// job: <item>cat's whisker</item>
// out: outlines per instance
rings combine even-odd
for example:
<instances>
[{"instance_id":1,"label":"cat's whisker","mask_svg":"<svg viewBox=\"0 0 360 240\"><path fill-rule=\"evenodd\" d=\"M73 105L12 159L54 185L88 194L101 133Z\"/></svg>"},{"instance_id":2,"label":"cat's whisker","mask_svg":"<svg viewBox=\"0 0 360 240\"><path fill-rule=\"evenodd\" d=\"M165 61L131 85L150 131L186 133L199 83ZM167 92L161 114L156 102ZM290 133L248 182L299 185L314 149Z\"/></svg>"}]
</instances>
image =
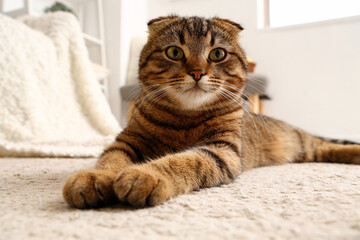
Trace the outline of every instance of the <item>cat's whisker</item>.
<instances>
[{"instance_id":1,"label":"cat's whisker","mask_svg":"<svg viewBox=\"0 0 360 240\"><path fill-rule=\"evenodd\" d=\"M221 92L218 92L217 95L219 95L223 97L225 99L220 99L220 103L223 108L226 108L226 101L229 101L229 98ZM239 107L237 106L233 106L237 109L239 109Z\"/></svg>"},{"instance_id":2,"label":"cat's whisker","mask_svg":"<svg viewBox=\"0 0 360 240\"><path fill-rule=\"evenodd\" d=\"M143 96L143 98L140 103L133 112L132 115L131 119L135 116L137 111L141 108L143 104L148 98L153 96L159 93L160 92L165 92L166 94L165 90L171 87L166 87L162 89L157 89L151 92L147 93Z\"/></svg>"},{"instance_id":3,"label":"cat's whisker","mask_svg":"<svg viewBox=\"0 0 360 240\"><path fill-rule=\"evenodd\" d=\"M159 81L170 81L174 80L175 82L175 80L179 81L185 78L183 77L178 77L174 78L164 78L152 79L146 80L146 82Z\"/></svg>"},{"instance_id":4,"label":"cat's whisker","mask_svg":"<svg viewBox=\"0 0 360 240\"><path fill-rule=\"evenodd\" d=\"M225 98L225 99L229 101L230 100L232 99L228 97L230 96L225 95L222 91L221 91L218 93ZM239 104L234 105L233 103L233 107L238 110L241 109L241 106L237 105ZM220 100L221 102L221 99Z\"/></svg>"},{"instance_id":5,"label":"cat's whisker","mask_svg":"<svg viewBox=\"0 0 360 240\"><path fill-rule=\"evenodd\" d=\"M221 89L221 93L227 96L228 97L230 97L226 99L235 101L236 105L237 106L233 106L237 109L239 109L243 108L243 103L229 94L229 92L225 89Z\"/></svg>"},{"instance_id":6,"label":"cat's whisker","mask_svg":"<svg viewBox=\"0 0 360 240\"><path fill-rule=\"evenodd\" d=\"M261 115L262 114L252 114L252 116L253 116L258 119L259 119L263 128L264 129L265 129L264 133L266 136L264 137L268 137L271 138L271 134L270 133L268 124L265 120ZM254 111L254 108L250 105L249 107Z\"/></svg>"},{"instance_id":7,"label":"cat's whisker","mask_svg":"<svg viewBox=\"0 0 360 240\"><path fill-rule=\"evenodd\" d=\"M162 87L167 85L169 83L165 82L167 83L157 83L141 87L143 88L144 92L147 92L147 90L153 91L154 87L155 88L161 89Z\"/></svg>"},{"instance_id":8,"label":"cat's whisker","mask_svg":"<svg viewBox=\"0 0 360 240\"><path fill-rule=\"evenodd\" d=\"M169 81L165 82L161 82L151 83L147 85L144 84L143 86L145 87L148 86L164 86L169 85L173 83L178 83L173 81L172 81Z\"/></svg>"},{"instance_id":9,"label":"cat's whisker","mask_svg":"<svg viewBox=\"0 0 360 240\"><path fill-rule=\"evenodd\" d=\"M137 88L133 90L130 92L128 98L127 96L125 100L128 101L132 99L136 96L141 94L144 90L144 89L149 90L151 91L152 89L156 87L157 86L151 85L147 86L144 86L140 88Z\"/></svg>"},{"instance_id":10,"label":"cat's whisker","mask_svg":"<svg viewBox=\"0 0 360 240\"><path fill-rule=\"evenodd\" d=\"M222 91L221 90L220 95L221 95L228 101L232 100L234 99L230 96L228 95L224 95L226 94ZM243 108L242 107L240 104L236 103L236 105L234 105L234 108L238 110ZM256 130L257 130L257 126L255 122L254 123L254 119L253 121L254 125ZM251 116L247 110L245 109L244 109L247 114ZM244 120L244 122L246 128L246 123Z\"/></svg>"},{"instance_id":11,"label":"cat's whisker","mask_svg":"<svg viewBox=\"0 0 360 240\"><path fill-rule=\"evenodd\" d=\"M165 91L164 91L162 92L156 96L152 96L151 98L147 98L146 102L147 101L151 103L157 103L158 101L159 100L165 95L168 93ZM145 108L144 110L145 114L146 112L151 110L153 106L153 104L151 104L151 105ZM171 87L168 87L166 88L163 89L166 90L170 88Z\"/></svg>"},{"instance_id":12,"label":"cat's whisker","mask_svg":"<svg viewBox=\"0 0 360 240\"><path fill-rule=\"evenodd\" d=\"M267 123L264 118L261 114L254 114L254 116L258 118L262 124L263 128L265 129L268 136L270 137L268 124ZM250 98L246 96L251 102L248 106L254 111L255 109L253 105L254 104L252 100ZM231 92L227 92L237 98L242 98L240 99L244 100L243 98ZM223 85L226 85L234 89L235 90L236 90L235 88L229 85L225 84ZM253 116L252 114L251 116Z\"/></svg>"},{"instance_id":13,"label":"cat's whisker","mask_svg":"<svg viewBox=\"0 0 360 240\"><path fill-rule=\"evenodd\" d=\"M256 132L259 137L259 134L257 126L250 112L245 108L244 109L251 118L254 124L256 131Z\"/></svg>"},{"instance_id":14,"label":"cat's whisker","mask_svg":"<svg viewBox=\"0 0 360 240\"><path fill-rule=\"evenodd\" d=\"M221 98L220 97L220 102L222 107L226 108L225 100L228 101L230 100L229 97L228 97L220 91L221 92L216 93L216 94L221 96L225 99L224 100L223 102ZM234 106L235 109L238 109L238 106Z\"/></svg>"},{"instance_id":15,"label":"cat's whisker","mask_svg":"<svg viewBox=\"0 0 360 240\"><path fill-rule=\"evenodd\" d=\"M257 82L261 82L263 81L258 79L258 78L248 75L247 74L247 79L250 79Z\"/></svg>"},{"instance_id":16,"label":"cat's whisker","mask_svg":"<svg viewBox=\"0 0 360 240\"><path fill-rule=\"evenodd\" d=\"M132 117L131 120L141 108L144 102L146 101L147 97L144 97L141 102L136 108L137 109L134 109L132 116ZM155 92L154 94L156 94Z\"/></svg>"},{"instance_id":17,"label":"cat's whisker","mask_svg":"<svg viewBox=\"0 0 360 240\"><path fill-rule=\"evenodd\" d=\"M265 95L266 93L262 90L256 87L251 84L247 83L247 85L251 87L252 88L253 88L259 92L261 94Z\"/></svg>"},{"instance_id":18,"label":"cat's whisker","mask_svg":"<svg viewBox=\"0 0 360 240\"><path fill-rule=\"evenodd\" d=\"M262 94L266 94L265 92L252 84L252 82L247 81L246 85L250 86L250 87L255 89L256 90L260 93ZM261 80L254 78L250 77L252 78L247 77L247 78L252 80L255 84L262 85L262 84ZM225 82L224 80L217 78L208 78L211 80L220 80L224 82ZM226 83L221 83L224 84Z\"/></svg>"},{"instance_id":19,"label":"cat's whisker","mask_svg":"<svg viewBox=\"0 0 360 240\"><path fill-rule=\"evenodd\" d=\"M232 95L228 94L231 93L231 92L225 89L222 90L224 90L223 93L227 95L233 100L239 104L245 112L247 112L250 117L251 118L257 133L259 136L259 133L256 122L255 121L252 116L252 115L247 109L242 107L242 103L237 99L235 99ZM240 97L238 96L234 94L235 96Z\"/></svg>"},{"instance_id":20,"label":"cat's whisker","mask_svg":"<svg viewBox=\"0 0 360 240\"><path fill-rule=\"evenodd\" d=\"M259 85L263 85L264 83L264 82L258 79L254 78L247 78L247 80L251 80L251 82L256 84ZM249 83L249 81L246 82Z\"/></svg>"},{"instance_id":21,"label":"cat's whisker","mask_svg":"<svg viewBox=\"0 0 360 240\"><path fill-rule=\"evenodd\" d=\"M253 105L254 105L254 102L244 93L239 91L240 88L232 86L223 82L222 84L231 88L236 91L236 92L241 93L247 97L250 102L250 104L248 106L254 111L255 109ZM266 129L267 135L271 137L271 135L269 133L269 129L268 124L265 119L261 114L255 114L255 117L259 118L264 128ZM233 95L239 98L243 98L235 94ZM219 78L218 80L220 80Z\"/></svg>"},{"instance_id":22,"label":"cat's whisker","mask_svg":"<svg viewBox=\"0 0 360 240\"><path fill-rule=\"evenodd\" d=\"M135 89L134 91L133 89L125 99L125 101L130 101L136 96L140 95L140 94L142 91L142 89Z\"/></svg>"},{"instance_id":23,"label":"cat's whisker","mask_svg":"<svg viewBox=\"0 0 360 240\"><path fill-rule=\"evenodd\" d=\"M145 90L150 90L155 87L162 85L161 83L159 84L155 84L145 85L147 86L143 85L141 86L132 90L132 92L139 92L139 91L141 92Z\"/></svg>"},{"instance_id":24,"label":"cat's whisker","mask_svg":"<svg viewBox=\"0 0 360 240\"><path fill-rule=\"evenodd\" d=\"M267 124L266 120L262 114L254 114L254 116L258 118L262 124L266 131L269 137L270 137L268 122ZM254 103L251 98L250 98L245 94L243 93L244 96L246 96L248 102L249 102L248 106L251 110L255 112L256 108L255 110Z\"/></svg>"}]
</instances>

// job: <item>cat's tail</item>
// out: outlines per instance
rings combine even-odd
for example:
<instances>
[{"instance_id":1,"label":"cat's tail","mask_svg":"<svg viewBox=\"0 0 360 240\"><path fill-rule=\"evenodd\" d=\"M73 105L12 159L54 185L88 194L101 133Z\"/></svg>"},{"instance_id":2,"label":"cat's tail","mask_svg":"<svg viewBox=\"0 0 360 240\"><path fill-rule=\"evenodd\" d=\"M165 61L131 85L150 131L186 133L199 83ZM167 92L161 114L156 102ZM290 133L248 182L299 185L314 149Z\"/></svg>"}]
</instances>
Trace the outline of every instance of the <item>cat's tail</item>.
<instances>
[{"instance_id":1,"label":"cat's tail","mask_svg":"<svg viewBox=\"0 0 360 240\"><path fill-rule=\"evenodd\" d=\"M253 127L252 120L256 123L255 125L262 126L263 123L260 118L255 115L245 116L244 117L243 137L242 141L244 146L244 158L253 158L256 160L246 162L255 162L251 164L248 163L244 165L248 169L254 167L296 162L298 163L307 162L324 162L337 163L360 164L360 143L352 141L332 139L315 136L303 130L267 116L262 116L267 127L257 129ZM252 153L258 152L258 148L262 149L261 153L257 155ZM258 129L260 133L256 134ZM247 151L250 153L246 155Z\"/></svg>"},{"instance_id":2,"label":"cat's tail","mask_svg":"<svg viewBox=\"0 0 360 240\"><path fill-rule=\"evenodd\" d=\"M326 142L338 144L343 145L360 145L360 142L356 142L348 140L336 139L328 138L317 136L315 137L319 139L320 139Z\"/></svg>"},{"instance_id":3,"label":"cat's tail","mask_svg":"<svg viewBox=\"0 0 360 240\"><path fill-rule=\"evenodd\" d=\"M315 136L312 136L308 134L300 134L303 139L303 143L301 155L303 156L299 162L324 162L337 163L356 164L360 164L360 143L352 141L346 140L333 139Z\"/></svg>"}]
</instances>

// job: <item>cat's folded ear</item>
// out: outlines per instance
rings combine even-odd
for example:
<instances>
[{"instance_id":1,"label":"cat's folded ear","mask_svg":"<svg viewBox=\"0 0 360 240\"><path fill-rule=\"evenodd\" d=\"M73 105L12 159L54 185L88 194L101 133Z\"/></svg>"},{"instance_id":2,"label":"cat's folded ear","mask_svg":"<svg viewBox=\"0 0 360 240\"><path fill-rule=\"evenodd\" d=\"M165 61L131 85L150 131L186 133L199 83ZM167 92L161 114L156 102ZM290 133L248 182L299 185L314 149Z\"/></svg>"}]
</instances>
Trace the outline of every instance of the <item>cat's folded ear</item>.
<instances>
[{"instance_id":1,"label":"cat's folded ear","mask_svg":"<svg viewBox=\"0 0 360 240\"><path fill-rule=\"evenodd\" d=\"M179 18L179 16L175 15L170 15L168 16L164 16L156 18L153 19L148 22L148 27L149 31L151 31L161 26L166 23L167 23L172 20Z\"/></svg>"},{"instance_id":2,"label":"cat's folded ear","mask_svg":"<svg viewBox=\"0 0 360 240\"><path fill-rule=\"evenodd\" d=\"M239 24L232 21L228 19L224 19L215 17L215 18L211 19L214 21L218 22L222 25L229 27L230 27L235 30L239 32L240 32L245 29Z\"/></svg>"}]
</instances>

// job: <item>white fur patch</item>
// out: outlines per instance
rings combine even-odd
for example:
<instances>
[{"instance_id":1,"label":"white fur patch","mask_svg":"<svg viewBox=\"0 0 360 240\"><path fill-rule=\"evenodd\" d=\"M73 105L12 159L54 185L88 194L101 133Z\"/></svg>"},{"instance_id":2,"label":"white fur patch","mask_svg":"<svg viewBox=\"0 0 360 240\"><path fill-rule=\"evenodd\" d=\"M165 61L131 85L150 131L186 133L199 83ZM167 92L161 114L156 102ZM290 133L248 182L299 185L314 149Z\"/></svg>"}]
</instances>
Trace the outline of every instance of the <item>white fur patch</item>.
<instances>
[{"instance_id":1,"label":"white fur patch","mask_svg":"<svg viewBox=\"0 0 360 240\"><path fill-rule=\"evenodd\" d=\"M183 108L188 109L195 109L209 102L216 97L216 94L210 90L210 85L209 87L208 81L209 77L207 76L202 77L200 81L198 82L198 86L196 86L196 83L191 76L185 76L185 78L182 84L183 91L174 92L174 97L179 100Z\"/></svg>"}]
</instances>

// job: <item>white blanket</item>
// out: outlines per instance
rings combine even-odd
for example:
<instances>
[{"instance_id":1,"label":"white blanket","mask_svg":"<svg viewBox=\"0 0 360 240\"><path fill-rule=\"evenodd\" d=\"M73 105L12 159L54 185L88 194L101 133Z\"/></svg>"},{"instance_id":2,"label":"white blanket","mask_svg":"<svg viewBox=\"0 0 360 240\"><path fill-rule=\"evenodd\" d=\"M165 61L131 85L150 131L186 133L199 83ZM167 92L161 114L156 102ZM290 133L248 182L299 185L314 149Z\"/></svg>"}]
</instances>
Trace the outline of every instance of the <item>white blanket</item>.
<instances>
[{"instance_id":1,"label":"white blanket","mask_svg":"<svg viewBox=\"0 0 360 240\"><path fill-rule=\"evenodd\" d=\"M88 54L77 19L72 14L59 12L37 17L26 17L19 21L0 14L0 156L57 156L76 157L96 156L100 153L104 146L110 142L115 134L121 130L110 110L109 106L92 69Z\"/></svg>"}]
</instances>

